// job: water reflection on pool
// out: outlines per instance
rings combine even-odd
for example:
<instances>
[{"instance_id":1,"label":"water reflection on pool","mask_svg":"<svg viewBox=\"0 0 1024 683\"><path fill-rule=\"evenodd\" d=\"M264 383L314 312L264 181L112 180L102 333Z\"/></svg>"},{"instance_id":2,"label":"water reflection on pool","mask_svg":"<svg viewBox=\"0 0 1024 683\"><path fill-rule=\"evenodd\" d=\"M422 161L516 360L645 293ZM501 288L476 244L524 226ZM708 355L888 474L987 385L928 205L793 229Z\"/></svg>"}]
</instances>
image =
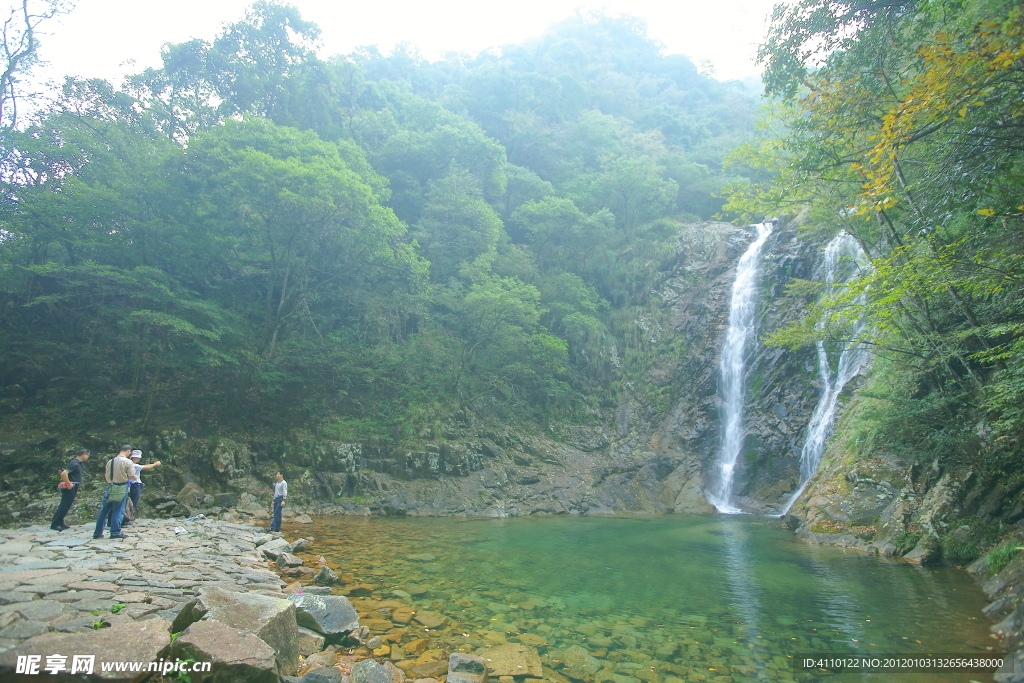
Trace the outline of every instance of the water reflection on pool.
<instances>
[{"instance_id":1,"label":"water reflection on pool","mask_svg":"<svg viewBox=\"0 0 1024 683\"><path fill-rule=\"evenodd\" d=\"M402 649L409 641L427 636L431 650L477 649L507 640L536 646L548 673L611 683L678 683L688 681L821 680L821 676L794 671L792 657L799 653L960 653L984 656L995 646L981 612L986 600L968 573L952 568L926 568L858 552L801 543L772 520L745 516L670 516L654 517L538 517L491 520L448 518L319 518L311 525L294 525L288 532L316 537L311 558L321 554L347 579L343 589L363 598L362 608L369 608L378 597L448 616L446 625L426 633L421 625L376 626L395 648L390 656L402 665L417 654ZM991 681L990 673L908 674L843 674L827 677L834 681Z\"/></svg>"}]
</instances>

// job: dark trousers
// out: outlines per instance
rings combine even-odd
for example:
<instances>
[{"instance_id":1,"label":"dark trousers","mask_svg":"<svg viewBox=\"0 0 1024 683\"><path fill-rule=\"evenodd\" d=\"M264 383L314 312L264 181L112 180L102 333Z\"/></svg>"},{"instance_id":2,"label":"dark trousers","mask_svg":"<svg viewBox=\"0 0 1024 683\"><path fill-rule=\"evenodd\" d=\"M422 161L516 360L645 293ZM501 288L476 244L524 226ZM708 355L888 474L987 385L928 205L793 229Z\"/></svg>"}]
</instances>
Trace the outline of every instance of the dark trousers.
<instances>
[{"instance_id":1,"label":"dark trousers","mask_svg":"<svg viewBox=\"0 0 1024 683\"><path fill-rule=\"evenodd\" d=\"M71 508L77 494L78 485L68 489L61 489L61 500L51 523L51 528L56 529L65 526L64 519L66 515Z\"/></svg>"},{"instance_id":2,"label":"dark trousers","mask_svg":"<svg viewBox=\"0 0 1024 683\"><path fill-rule=\"evenodd\" d=\"M142 489L144 484L140 482L138 483L131 483L129 488L128 497L132 502L136 518L138 518L139 512L138 508Z\"/></svg>"},{"instance_id":3,"label":"dark trousers","mask_svg":"<svg viewBox=\"0 0 1024 683\"><path fill-rule=\"evenodd\" d=\"M109 518L111 537L121 536L121 524L123 517L125 502L127 499L127 495L119 501L112 501L108 499L109 494L111 489L118 486L126 486L126 484L113 484L108 486L103 496L101 507L94 533L94 538L98 538L102 537L104 529Z\"/></svg>"},{"instance_id":4,"label":"dark trousers","mask_svg":"<svg viewBox=\"0 0 1024 683\"><path fill-rule=\"evenodd\" d=\"M280 531L282 520L282 511L284 499L283 497L275 497L273 503L273 518L270 527L270 531Z\"/></svg>"}]
</instances>

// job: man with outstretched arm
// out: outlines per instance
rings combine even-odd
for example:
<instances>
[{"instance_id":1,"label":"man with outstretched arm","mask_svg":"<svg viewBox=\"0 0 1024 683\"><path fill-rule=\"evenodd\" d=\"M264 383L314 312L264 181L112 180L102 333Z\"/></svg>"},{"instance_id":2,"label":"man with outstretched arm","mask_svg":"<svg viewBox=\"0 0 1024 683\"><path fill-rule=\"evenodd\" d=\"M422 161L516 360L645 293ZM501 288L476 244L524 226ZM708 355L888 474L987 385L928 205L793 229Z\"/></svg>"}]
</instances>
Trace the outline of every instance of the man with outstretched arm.
<instances>
[{"instance_id":1,"label":"man with outstretched arm","mask_svg":"<svg viewBox=\"0 0 1024 683\"><path fill-rule=\"evenodd\" d=\"M67 467L59 473L61 480L57 485L61 495L61 499L51 523L51 529L61 531L71 528L65 524L65 517L74 502L78 489L82 482L83 470L83 464L89 457L90 451L82 448L69 462Z\"/></svg>"},{"instance_id":2,"label":"man with outstretched arm","mask_svg":"<svg viewBox=\"0 0 1024 683\"><path fill-rule=\"evenodd\" d=\"M138 515L138 508L142 489L144 485L141 480L141 472L155 467L162 464L159 460L149 464L141 465L142 451L137 449L132 451L130 457L133 464L133 469L136 479L130 483L129 487L128 496L132 503L136 515ZM122 527L131 523L122 520Z\"/></svg>"}]
</instances>

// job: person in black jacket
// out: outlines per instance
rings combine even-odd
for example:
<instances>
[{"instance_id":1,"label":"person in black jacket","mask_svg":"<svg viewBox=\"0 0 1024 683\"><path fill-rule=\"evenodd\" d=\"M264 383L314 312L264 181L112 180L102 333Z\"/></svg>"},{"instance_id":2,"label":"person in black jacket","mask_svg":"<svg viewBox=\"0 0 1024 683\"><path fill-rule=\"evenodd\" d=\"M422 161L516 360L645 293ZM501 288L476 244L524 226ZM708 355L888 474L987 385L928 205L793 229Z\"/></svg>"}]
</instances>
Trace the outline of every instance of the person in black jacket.
<instances>
[{"instance_id":1,"label":"person in black jacket","mask_svg":"<svg viewBox=\"0 0 1024 683\"><path fill-rule=\"evenodd\" d=\"M70 509L77 494L78 489L82 482L83 464L89 457L90 451L86 449L81 449L76 456L70 460L67 467L59 473L61 480L57 486L61 493L61 499L51 523L51 529L62 531L69 528L64 522L65 516Z\"/></svg>"}]
</instances>

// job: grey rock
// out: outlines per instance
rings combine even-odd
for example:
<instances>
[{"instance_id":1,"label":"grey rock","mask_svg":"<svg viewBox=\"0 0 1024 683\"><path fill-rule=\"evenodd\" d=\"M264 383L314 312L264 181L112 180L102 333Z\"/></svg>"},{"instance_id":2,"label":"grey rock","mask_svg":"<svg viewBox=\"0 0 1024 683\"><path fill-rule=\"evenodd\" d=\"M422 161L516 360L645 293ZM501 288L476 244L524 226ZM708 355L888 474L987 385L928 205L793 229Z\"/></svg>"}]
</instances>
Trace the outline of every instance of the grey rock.
<instances>
[{"instance_id":1,"label":"grey rock","mask_svg":"<svg viewBox=\"0 0 1024 683\"><path fill-rule=\"evenodd\" d=\"M215 585L201 588L197 598L183 605L173 623L172 629L177 632L203 619L215 620L242 633L250 633L259 638L272 648L278 662L280 673L292 676L298 667L298 636L295 607L289 601L272 597L249 593L230 591Z\"/></svg>"},{"instance_id":2,"label":"grey rock","mask_svg":"<svg viewBox=\"0 0 1024 683\"><path fill-rule=\"evenodd\" d=\"M228 508L237 505L238 499L237 494L231 493L217 493L213 495L216 506Z\"/></svg>"},{"instance_id":3,"label":"grey rock","mask_svg":"<svg viewBox=\"0 0 1024 683\"><path fill-rule=\"evenodd\" d=\"M0 555L25 555L31 552L32 546L31 542L7 542L0 545Z\"/></svg>"},{"instance_id":4,"label":"grey rock","mask_svg":"<svg viewBox=\"0 0 1024 683\"><path fill-rule=\"evenodd\" d=\"M280 553L289 551L291 547L289 543L284 538L276 538L259 546L259 549L269 558L276 559Z\"/></svg>"},{"instance_id":5,"label":"grey rock","mask_svg":"<svg viewBox=\"0 0 1024 683\"><path fill-rule=\"evenodd\" d=\"M68 567L75 561L68 559L62 560L37 561L8 566L4 567L0 567L0 573L13 572L25 570L54 569L63 569Z\"/></svg>"},{"instance_id":6,"label":"grey rock","mask_svg":"<svg viewBox=\"0 0 1024 683\"><path fill-rule=\"evenodd\" d=\"M390 661L386 661L383 666L391 678L392 683L405 683L407 679L405 672Z\"/></svg>"},{"instance_id":7,"label":"grey rock","mask_svg":"<svg viewBox=\"0 0 1024 683\"><path fill-rule=\"evenodd\" d=\"M392 683L391 678L387 671L383 666L372 659L365 659L355 664L352 669L351 677L351 683Z\"/></svg>"},{"instance_id":8,"label":"grey rock","mask_svg":"<svg viewBox=\"0 0 1024 683\"><path fill-rule=\"evenodd\" d=\"M0 591L0 606L15 603L23 602L34 599L36 597L34 593L28 593L21 591L15 591Z\"/></svg>"},{"instance_id":9,"label":"grey rock","mask_svg":"<svg viewBox=\"0 0 1024 683\"><path fill-rule=\"evenodd\" d=\"M101 618L90 615L89 616L81 617L57 624L54 629L61 632L74 632L83 629L90 629Z\"/></svg>"},{"instance_id":10,"label":"grey rock","mask_svg":"<svg viewBox=\"0 0 1024 683\"><path fill-rule=\"evenodd\" d=\"M275 539L273 535L265 533L255 533L254 536L254 544L258 547L263 545Z\"/></svg>"},{"instance_id":11,"label":"grey rock","mask_svg":"<svg viewBox=\"0 0 1024 683\"><path fill-rule=\"evenodd\" d=\"M45 545L48 547L74 547L83 546L89 543L90 538L74 536L76 537L61 538L49 541Z\"/></svg>"},{"instance_id":12,"label":"grey rock","mask_svg":"<svg viewBox=\"0 0 1024 683\"><path fill-rule=\"evenodd\" d=\"M302 559L288 552L281 552L277 558L277 565L283 567L294 567L301 566L305 563Z\"/></svg>"},{"instance_id":13,"label":"grey rock","mask_svg":"<svg viewBox=\"0 0 1024 683\"><path fill-rule=\"evenodd\" d=\"M86 600L70 603L70 607L80 611L108 611L116 604L117 604L115 600L109 599L107 600Z\"/></svg>"},{"instance_id":14,"label":"grey rock","mask_svg":"<svg viewBox=\"0 0 1024 683\"><path fill-rule=\"evenodd\" d=\"M302 592L307 594L314 595L331 595L331 588L327 586L305 586L302 588Z\"/></svg>"},{"instance_id":15,"label":"grey rock","mask_svg":"<svg viewBox=\"0 0 1024 683\"><path fill-rule=\"evenodd\" d=\"M197 499L205 495L205 493L202 488L193 482L188 482L176 495L177 502L183 505L195 507L197 504Z\"/></svg>"},{"instance_id":16,"label":"grey rock","mask_svg":"<svg viewBox=\"0 0 1024 683\"><path fill-rule=\"evenodd\" d=\"M335 667L320 667L308 671L301 679L302 683L341 683L341 671Z\"/></svg>"},{"instance_id":17,"label":"grey rock","mask_svg":"<svg viewBox=\"0 0 1024 683\"><path fill-rule=\"evenodd\" d=\"M325 640L324 636L311 630L299 626L297 642L298 652L301 656L308 657L323 650L325 645Z\"/></svg>"},{"instance_id":18,"label":"grey rock","mask_svg":"<svg viewBox=\"0 0 1024 683\"><path fill-rule=\"evenodd\" d=\"M328 636L350 632L359 626L358 614L348 599L342 596L327 595L323 596L304 593L291 595L287 598L296 606L296 619L300 625Z\"/></svg>"},{"instance_id":19,"label":"grey rock","mask_svg":"<svg viewBox=\"0 0 1024 683\"><path fill-rule=\"evenodd\" d=\"M27 603L21 603L25 606L19 608L18 611L25 619L39 621L43 621L64 613L64 605L59 602L51 600L37 600Z\"/></svg>"},{"instance_id":20,"label":"grey rock","mask_svg":"<svg viewBox=\"0 0 1024 683\"><path fill-rule=\"evenodd\" d=\"M322 584L329 585L336 583L339 579L337 573L327 566L323 565L314 577L314 582Z\"/></svg>"},{"instance_id":21,"label":"grey rock","mask_svg":"<svg viewBox=\"0 0 1024 683\"><path fill-rule=\"evenodd\" d=\"M449 658L447 681L451 683L484 683L487 675L487 663L484 658L478 655L460 652L453 652Z\"/></svg>"},{"instance_id":22,"label":"grey rock","mask_svg":"<svg viewBox=\"0 0 1024 683\"><path fill-rule=\"evenodd\" d=\"M21 619L7 626L0 630L0 638L23 639L30 638L48 632L50 628L49 624L39 621L34 621Z\"/></svg>"},{"instance_id":23,"label":"grey rock","mask_svg":"<svg viewBox=\"0 0 1024 683\"><path fill-rule=\"evenodd\" d=\"M311 543L312 539L310 538L301 538L291 543L291 552L295 553L300 552L307 550Z\"/></svg>"},{"instance_id":24,"label":"grey rock","mask_svg":"<svg viewBox=\"0 0 1024 683\"><path fill-rule=\"evenodd\" d=\"M274 650L266 643L252 633L244 632L214 619L195 622L187 627L175 641L171 649L171 657L179 659L191 659L211 662L210 680L219 683L277 683L279 676L275 663Z\"/></svg>"}]
</instances>

